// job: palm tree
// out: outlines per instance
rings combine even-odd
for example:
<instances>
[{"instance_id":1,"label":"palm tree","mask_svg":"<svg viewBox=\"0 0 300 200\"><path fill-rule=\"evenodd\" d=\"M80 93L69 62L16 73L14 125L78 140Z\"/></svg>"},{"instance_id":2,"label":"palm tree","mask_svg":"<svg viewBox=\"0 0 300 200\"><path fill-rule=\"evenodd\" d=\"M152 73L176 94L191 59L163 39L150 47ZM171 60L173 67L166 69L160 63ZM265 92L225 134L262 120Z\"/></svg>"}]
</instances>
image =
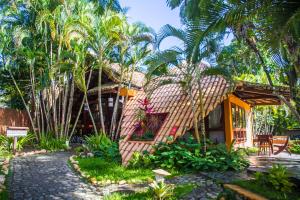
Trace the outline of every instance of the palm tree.
<instances>
[{"instance_id":1,"label":"palm tree","mask_svg":"<svg viewBox=\"0 0 300 200\"><path fill-rule=\"evenodd\" d=\"M155 48L156 34L152 29L147 27L143 23L138 23L131 25L126 25L123 30L124 39L117 45L117 47L112 56L113 61L120 64L121 70L121 77L127 77L120 81L118 88L124 87L130 90L131 86L134 72L138 71L140 66L143 66L145 59ZM124 100L122 105L123 107L120 118L118 123L116 122L117 116L117 109L119 106L119 95L115 102L114 111L112 117L110 134L113 140L117 140L119 133L124 112L123 112L127 102L128 98L128 93ZM152 46L152 48L149 47Z\"/></svg>"},{"instance_id":2,"label":"palm tree","mask_svg":"<svg viewBox=\"0 0 300 200\"><path fill-rule=\"evenodd\" d=\"M293 1L278 1L272 0L264 1L252 0L240 2L234 1L209 1L199 0L185 1L167 0L168 5L172 8L180 7L183 20L192 19L201 21L206 29L206 33L217 32L225 32L227 28L232 31L236 38L242 39L256 55L260 62L268 79L269 85L274 86L272 77L263 52L268 52L269 56L277 66L279 70L284 72L287 77L292 97L296 104L296 108L281 95L276 92L276 96L286 104L300 122L300 92L296 89L299 84L297 80L300 75L300 58L299 54L300 50L299 42L300 3Z\"/></svg>"},{"instance_id":3,"label":"palm tree","mask_svg":"<svg viewBox=\"0 0 300 200\"><path fill-rule=\"evenodd\" d=\"M202 85L201 80L211 69L209 68L205 69L200 66L201 61L206 58L207 59L213 57L213 52L216 52L217 48L216 42L220 39L216 35L212 35L209 37L203 38L203 32L198 26L197 22L190 21L184 30L175 28L170 25L165 25L162 29L158 41L159 45L161 41L168 37L175 37L181 41L183 47L174 47L170 49L158 52L152 56L147 61L149 65L147 79L153 79L153 75L158 81L158 86L166 84L180 84L183 89L188 94L191 105L193 116L193 121L195 132L195 137L200 144L200 134L198 130L198 119L199 113L197 113L198 101L200 105L201 134L205 139L205 134L204 115ZM199 101L194 99L194 96L198 96ZM198 95L194 95L194 91L198 91ZM161 78L157 78L158 75L163 77ZM196 85L198 89L194 90ZM170 72L170 67L173 68Z\"/></svg>"}]
</instances>

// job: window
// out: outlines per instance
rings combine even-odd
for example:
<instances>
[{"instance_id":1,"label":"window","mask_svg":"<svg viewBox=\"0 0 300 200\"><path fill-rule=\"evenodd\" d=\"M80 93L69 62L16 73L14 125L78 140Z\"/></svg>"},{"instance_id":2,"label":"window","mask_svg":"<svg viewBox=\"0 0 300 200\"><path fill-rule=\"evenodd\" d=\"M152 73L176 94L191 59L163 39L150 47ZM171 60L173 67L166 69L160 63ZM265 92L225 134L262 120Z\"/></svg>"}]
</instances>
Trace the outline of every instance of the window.
<instances>
[{"instance_id":1,"label":"window","mask_svg":"<svg viewBox=\"0 0 300 200\"><path fill-rule=\"evenodd\" d=\"M166 117L167 117L167 113L148 113L144 118L144 119L136 124L135 125L135 129L133 133L130 138L130 140L135 141L153 141L165 121Z\"/></svg>"},{"instance_id":2,"label":"window","mask_svg":"<svg viewBox=\"0 0 300 200\"><path fill-rule=\"evenodd\" d=\"M232 122L234 139L236 140L236 143L246 142L246 114L245 109L237 105L232 103L231 105L232 113Z\"/></svg>"}]
</instances>

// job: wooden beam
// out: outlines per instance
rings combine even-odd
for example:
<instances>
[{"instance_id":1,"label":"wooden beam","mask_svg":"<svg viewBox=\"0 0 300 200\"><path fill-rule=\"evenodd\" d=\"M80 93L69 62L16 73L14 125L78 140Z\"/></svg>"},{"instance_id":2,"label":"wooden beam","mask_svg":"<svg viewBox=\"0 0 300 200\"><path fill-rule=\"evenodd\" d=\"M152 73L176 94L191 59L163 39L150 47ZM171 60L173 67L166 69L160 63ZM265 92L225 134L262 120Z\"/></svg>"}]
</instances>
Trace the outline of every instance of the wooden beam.
<instances>
[{"instance_id":1,"label":"wooden beam","mask_svg":"<svg viewBox=\"0 0 300 200\"><path fill-rule=\"evenodd\" d=\"M235 104L245 109L246 111L250 110L250 105L247 103L243 101L234 95L232 94L230 94L228 98L230 102Z\"/></svg>"},{"instance_id":2,"label":"wooden beam","mask_svg":"<svg viewBox=\"0 0 300 200\"><path fill-rule=\"evenodd\" d=\"M228 150L230 147L231 143L233 139L233 135L232 118L231 104L229 98L227 98L224 102L224 114L225 130L225 142Z\"/></svg>"}]
</instances>

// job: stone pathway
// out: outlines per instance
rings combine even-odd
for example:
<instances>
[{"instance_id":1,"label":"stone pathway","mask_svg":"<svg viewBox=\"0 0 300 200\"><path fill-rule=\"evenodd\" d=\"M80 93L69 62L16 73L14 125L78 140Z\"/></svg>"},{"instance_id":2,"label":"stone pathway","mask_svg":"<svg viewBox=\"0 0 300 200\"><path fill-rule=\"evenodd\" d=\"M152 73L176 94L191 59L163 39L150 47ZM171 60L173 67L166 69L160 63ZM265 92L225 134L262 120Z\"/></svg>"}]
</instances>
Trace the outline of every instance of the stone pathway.
<instances>
[{"instance_id":1,"label":"stone pathway","mask_svg":"<svg viewBox=\"0 0 300 200\"><path fill-rule=\"evenodd\" d=\"M206 200L217 199L218 195L223 191L223 189L220 183L225 183L238 179L248 179L250 178L247 173L246 171L236 172L232 171L229 171L225 172L201 172L198 174L192 174L184 175L172 178L172 179L167 180L167 183L171 183L176 185L183 184L192 183L198 186L189 194L182 199L187 200Z\"/></svg>"},{"instance_id":2,"label":"stone pathway","mask_svg":"<svg viewBox=\"0 0 300 200\"><path fill-rule=\"evenodd\" d=\"M300 155L294 154L290 155L286 152L282 152L281 154L275 155L267 156L269 155L255 156L251 156L249 159L251 164L248 170L251 171L267 171L267 169L272 167L272 165L277 164L279 164L285 166L292 176L300 181Z\"/></svg>"},{"instance_id":3,"label":"stone pathway","mask_svg":"<svg viewBox=\"0 0 300 200\"><path fill-rule=\"evenodd\" d=\"M12 160L11 166L12 174L9 181L10 199L17 200L37 200L50 199L73 200L96 200L101 199L101 193L97 189L81 180L79 176L74 173L70 168L67 163L70 153L64 152L57 152L59 153L42 154L23 157L18 157Z\"/></svg>"}]
</instances>

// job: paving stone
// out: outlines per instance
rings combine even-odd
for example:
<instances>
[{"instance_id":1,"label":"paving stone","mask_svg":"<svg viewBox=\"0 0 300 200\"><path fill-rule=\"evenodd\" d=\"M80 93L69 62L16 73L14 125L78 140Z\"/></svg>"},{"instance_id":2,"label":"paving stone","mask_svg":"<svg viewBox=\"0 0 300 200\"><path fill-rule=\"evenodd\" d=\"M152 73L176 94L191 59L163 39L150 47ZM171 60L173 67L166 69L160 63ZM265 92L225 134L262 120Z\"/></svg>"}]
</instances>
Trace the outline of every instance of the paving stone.
<instances>
[{"instance_id":1,"label":"paving stone","mask_svg":"<svg viewBox=\"0 0 300 200\"><path fill-rule=\"evenodd\" d=\"M9 197L13 200L40 200L49 199L72 200L95 200L102 199L101 192L97 192L95 188L91 185L82 181L68 166L67 161L71 154L67 152L58 152L56 153L32 155L14 158L11 163L11 168L13 172L12 176L9 179Z\"/></svg>"}]
</instances>

